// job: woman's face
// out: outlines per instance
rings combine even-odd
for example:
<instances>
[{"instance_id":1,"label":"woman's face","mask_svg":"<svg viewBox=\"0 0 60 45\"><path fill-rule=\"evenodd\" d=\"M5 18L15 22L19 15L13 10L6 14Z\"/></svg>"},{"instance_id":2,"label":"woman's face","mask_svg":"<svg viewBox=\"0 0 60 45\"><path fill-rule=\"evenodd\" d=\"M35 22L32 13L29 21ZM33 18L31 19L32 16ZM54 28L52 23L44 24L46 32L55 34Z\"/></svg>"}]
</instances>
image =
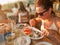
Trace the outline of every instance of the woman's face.
<instances>
[{"instance_id":1,"label":"woman's face","mask_svg":"<svg viewBox=\"0 0 60 45\"><path fill-rule=\"evenodd\" d=\"M37 15L44 19L48 18L50 16L50 12L48 8L48 11L46 8L45 10L42 6L40 7L36 7L36 11Z\"/></svg>"}]
</instances>

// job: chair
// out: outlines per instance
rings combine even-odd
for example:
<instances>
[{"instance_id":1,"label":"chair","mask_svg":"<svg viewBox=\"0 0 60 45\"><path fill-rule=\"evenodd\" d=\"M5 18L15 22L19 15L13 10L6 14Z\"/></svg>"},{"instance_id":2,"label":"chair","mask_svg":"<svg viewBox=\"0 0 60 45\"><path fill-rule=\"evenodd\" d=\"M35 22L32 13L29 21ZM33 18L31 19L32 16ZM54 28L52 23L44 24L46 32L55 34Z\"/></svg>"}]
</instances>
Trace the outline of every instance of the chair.
<instances>
[{"instance_id":1,"label":"chair","mask_svg":"<svg viewBox=\"0 0 60 45\"><path fill-rule=\"evenodd\" d=\"M21 21L22 23L27 22L28 22L29 19L27 15L23 15L25 16L21 16Z\"/></svg>"},{"instance_id":2,"label":"chair","mask_svg":"<svg viewBox=\"0 0 60 45\"><path fill-rule=\"evenodd\" d=\"M26 14L20 14L19 17L19 23L28 23L29 21L29 14L24 15Z\"/></svg>"}]
</instances>

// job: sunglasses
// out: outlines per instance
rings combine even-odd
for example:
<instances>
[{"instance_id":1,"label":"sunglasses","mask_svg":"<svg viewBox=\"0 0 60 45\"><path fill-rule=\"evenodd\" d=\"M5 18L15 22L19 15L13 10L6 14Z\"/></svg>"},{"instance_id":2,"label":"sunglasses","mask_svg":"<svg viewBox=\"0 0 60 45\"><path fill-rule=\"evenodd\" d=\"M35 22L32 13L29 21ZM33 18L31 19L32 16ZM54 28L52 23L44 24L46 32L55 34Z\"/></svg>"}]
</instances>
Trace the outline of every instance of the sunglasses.
<instances>
[{"instance_id":1,"label":"sunglasses","mask_svg":"<svg viewBox=\"0 0 60 45\"><path fill-rule=\"evenodd\" d=\"M38 15L43 16L43 15L47 10L47 9L41 13L36 13L36 15Z\"/></svg>"}]
</instances>

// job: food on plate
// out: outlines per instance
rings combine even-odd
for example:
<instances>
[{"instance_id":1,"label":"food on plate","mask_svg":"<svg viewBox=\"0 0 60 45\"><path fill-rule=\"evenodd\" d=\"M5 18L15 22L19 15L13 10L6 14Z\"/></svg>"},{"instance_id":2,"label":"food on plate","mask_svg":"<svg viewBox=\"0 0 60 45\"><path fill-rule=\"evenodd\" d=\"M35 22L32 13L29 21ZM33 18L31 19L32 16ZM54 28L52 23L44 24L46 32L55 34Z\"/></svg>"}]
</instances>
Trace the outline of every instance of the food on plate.
<instances>
[{"instance_id":1,"label":"food on plate","mask_svg":"<svg viewBox=\"0 0 60 45\"><path fill-rule=\"evenodd\" d=\"M41 37L42 36L41 32L37 31L34 31L34 30L27 27L28 28L24 28L24 34L30 37L31 38L35 38L36 39Z\"/></svg>"},{"instance_id":2,"label":"food on plate","mask_svg":"<svg viewBox=\"0 0 60 45\"><path fill-rule=\"evenodd\" d=\"M29 36L32 38L37 38L41 37L41 33L39 32L32 31L32 32Z\"/></svg>"},{"instance_id":3,"label":"food on plate","mask_svg":"<svg viewBox=\"0 0 60 45\"><path fill-rule=\"evenodd\" d=\"M25 28L24 31L25 34L27 35L31 34L31 30L29 28Z\"/></svg>"}]
</instances>

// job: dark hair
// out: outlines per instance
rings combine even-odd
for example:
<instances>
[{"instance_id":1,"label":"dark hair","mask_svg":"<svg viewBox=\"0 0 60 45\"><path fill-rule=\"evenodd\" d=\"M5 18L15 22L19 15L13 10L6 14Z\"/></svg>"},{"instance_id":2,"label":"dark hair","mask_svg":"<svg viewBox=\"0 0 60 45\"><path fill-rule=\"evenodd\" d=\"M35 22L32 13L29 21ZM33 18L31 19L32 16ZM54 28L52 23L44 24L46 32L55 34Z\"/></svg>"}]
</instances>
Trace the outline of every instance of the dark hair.
<instances>
[{"instance_id":1,"label":"dark hair","mask_svg":"<svg viewBox=\"0 0 60 45\"><path fill-rule=\"evenodd\" d=\"M27 6L28 7L31 5L28 3Z\"/></svg>"},{"instance_id":2,"label":"dark hair","mask_svg":"<svg viewBox=\"0 0 60 45\"><path fill-rule=\"evenodd\" d=\"M18 8L18 6L15 2L14 6L17 8Z\"/></svg>"},{"instance_id":3,"label":"dark hair","mask_svg":"<svg viewBox=\"0 0 60 45\"><path fill-rule=\"evenodd\" d=\"M1 4L0 7L0 11L2 7L2 6Z\"/></svg>"},{"instance_id":4,"label":"dark hair","mask_svg":"<svg viewBox=\"0 0 60 45\"><path fill-rule=\"evenodd\" d=\"M53 2L55 1L49 0L37 0L35 4L37 6L35 7L43 6L43 8L48 10L50 8L54 9L53 8ZM51 14L55 15L54 11L52 9Z\"/></svg>"},{"instance_id":5,"label":"dark hair","mask_svg":"<svg viewBox=\"0 0 60 45\"><path fill-rule=\"evenodd\" d=\"M23 2L19 2L19 7L20 5L19 10L19 11L23 11L21 12L27 11L24 6Z\"/></svg>"}]
</instances>

